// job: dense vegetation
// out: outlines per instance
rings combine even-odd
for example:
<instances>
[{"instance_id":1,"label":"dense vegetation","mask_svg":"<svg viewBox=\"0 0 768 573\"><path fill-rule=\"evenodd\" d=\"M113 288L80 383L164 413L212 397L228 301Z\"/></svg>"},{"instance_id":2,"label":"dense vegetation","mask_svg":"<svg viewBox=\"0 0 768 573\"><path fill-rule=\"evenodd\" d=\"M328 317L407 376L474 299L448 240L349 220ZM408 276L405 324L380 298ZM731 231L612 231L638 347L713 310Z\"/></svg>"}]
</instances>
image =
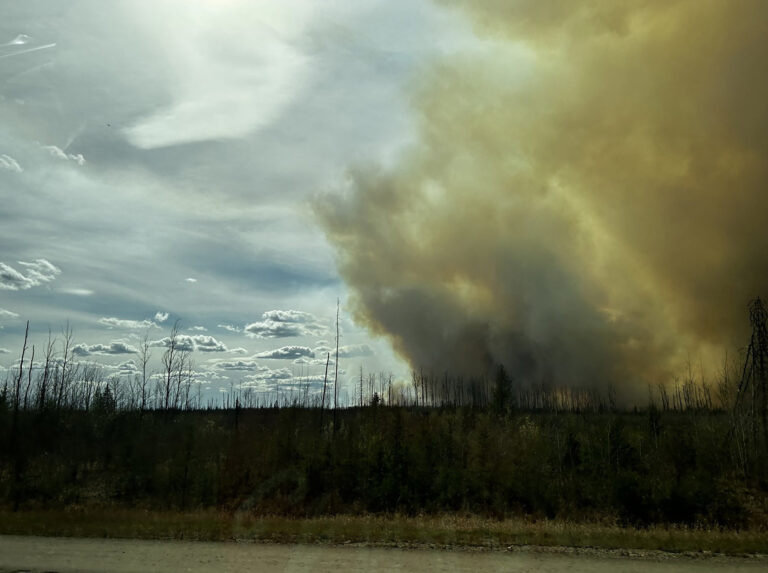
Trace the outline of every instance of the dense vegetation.
<instances>
[{"instance_id":1,"label":"dense vegetation","mask_svg":"<svg viewBox=\"0 0 768 573\"><path fill-rule=\"evenodd\" d=\"M112 404L100 402L88 411L19 411L15 421L7 405L0 410L0 501L7 507L110 505L184 509L212 507L294 515L398 511L414 513L458 510L499 517L517 515L603 520L639 525L654 523L703 523L734 527L765 527L767 484L764 458L742 466L733 445L728 414L710 411L581 412L495 412L470 408L370 407L338 410L335 430L331 413L309 408L236 409L212 411L115 411Z\"/></svg>"},{"instance_id":2,"label":"dense vegetation","mask_svg":"<svg viewBox=\"0 0 768 573\"><path fill-rule=\"evenodd\" d=\"M643 409L619 409L613 393L516 385L500 367L494 379L461 380L414 373L411 386L393 385L391 377L361 377L355 407L339 407L335 388L318 396L307 392L256 399L250 394L232 396L226 408L202 407L194 396L189 356L174 344L176 327L161 360L165 370L152 378L145 368L131 380L104 377L93 364L77 364L71 351L71 332L65 332L62 355L57 356L50 341L41 363L34 364L34 350L25 370L26 339L18 362L0 390L0 510L77 507L182 510L212 509L290 516L393 512L415 515L458 511L496 518L520 516L606 522L638 526L671 523L768 530L768 432L766 427L764 371L753 368L757 382L748 387L727 367L714 389L689 377L671 391L658 386Z\"/></svg>"}]
</instances>

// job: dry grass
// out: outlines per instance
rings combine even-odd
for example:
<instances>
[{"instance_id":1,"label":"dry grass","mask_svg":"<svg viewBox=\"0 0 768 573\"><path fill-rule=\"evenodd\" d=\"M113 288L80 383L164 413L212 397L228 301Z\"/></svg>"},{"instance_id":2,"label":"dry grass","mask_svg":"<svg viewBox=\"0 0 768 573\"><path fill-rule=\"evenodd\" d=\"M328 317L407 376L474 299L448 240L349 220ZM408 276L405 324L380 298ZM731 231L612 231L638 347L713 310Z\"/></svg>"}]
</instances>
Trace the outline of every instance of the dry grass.
<instances>
[{"instance_id":1,"label":"dry grass","mask_svg":"<svg viewBox=\"0 0 768 573\"><path fill-rule=\"evenodd\" d=\"M674 552L711 552L732 555L768 553L768 534L764 531L737 531L679 527L625 528L614 525L516 519L497 521L471 516L450 515L410 517L400 516L346 515L304 519L209 511L185 512L164 512L118 509L68 509L60 510L0 511L0 534L157 539L228 540L232 539L289 543L362 543L393 546L413 546L495 548L527 545L581 547L608 549L659 550Z\"/></svg>"}]
</instances>

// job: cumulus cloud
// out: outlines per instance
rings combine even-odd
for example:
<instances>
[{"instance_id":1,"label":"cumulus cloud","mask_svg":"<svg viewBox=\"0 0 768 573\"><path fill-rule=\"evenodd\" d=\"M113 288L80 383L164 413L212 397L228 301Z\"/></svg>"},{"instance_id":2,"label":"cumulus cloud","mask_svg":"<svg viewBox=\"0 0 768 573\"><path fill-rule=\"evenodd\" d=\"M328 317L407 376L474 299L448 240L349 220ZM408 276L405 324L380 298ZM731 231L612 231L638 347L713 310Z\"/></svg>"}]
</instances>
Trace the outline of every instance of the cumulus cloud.
<instances>
[{"instance_id":1,"label":"cumulus cloud","mask_svg":"<svg viewBox=\"0 0 768 573\"><path fill-rule=\"evenodd\" d=\"M226 345L212 336L204 335L190 335L180 334L176 336L176 348L183 351L218 352L225 352L228 350ZM171 341L171 337L164 337L164 338L150 342L150 346L157 347L170 347Z\"/></svg>"},{"instance_id":2,"label":"cumulus cloud","mask_svg":"<svg viewBox=\"0 0 768 573\"><path fill-rule=\"evenodd\" d=\"M286 368L272 370L270 369L264 369L254 374L249 374L243 377L240 386L243 388L251 388L264 391L272 389L279 383L287 383L293 379L291 371Z\"/></svg>"},{"instance_id":3,"label":"cumulus cloud","mask_svg":"<svg viewBox=\"0 0 768 573\"><path fill-rule=\"evenodd\" d=\"M212 336L202 335L196 335L192 337L197 350L204 352L225 352L228 350L225 344Z\"/></svg>"},{"instance_id":4,"label":"cumulus cloud","mask_svg":"<svg viewBox=\"0 0 768 573\"><path fill-rule=\"evenodd\" d=\"M218 327L231 332L235 332L238 333L243 331L243 329L239 327L227 324L217 324Z\"/></svg>"},{"instance_id":5,"label":"cumulus cloud","mask_svg":"<svg viewBox=\"0 0 768 573\"><path fill-rule=\"evenodd\" d=\"M0 348L0 354L7 354L11 351L5 348Z\"/></svg>"},{"instance_id":6,"label":"cumulus cloud","mask_svg":"<svg viewBox=\"0 0 768 573\"><path fill-rule=\"evenodd\" d=\"M265 338L281 338L319 335L326 330L316 317L310 313L294 310L271 310L262 314L262 320L247 325L244 330L250 337Z\"/></svg>"},{"instance_id":7,"label":"cumulus cloud","mask_svg":"<svg viewBox=\"0 0 768 573\"><path fill-rule=\"evenodd\" d=\"M193 326L188 329L188 330L193 331L204 332L208 330L203 326Z\"/></svg>"},{"instance_id":8,"label":"cumulus cloud","mask_svg":"<svg viewBox=\"0 0 768 573\"><path fill-rule=\"evenodd\" d=\"M169 317L169 313L167 312L162 312L158 311L155 315L153 320L157 323L162 323L166 321Z\"/></svg>"},{"instance_id":9,"label":"cumulus cloud","mask_svg":"<svg viewBox=\"0 0 768 573\"><path fill-rule=\"evenodd\" d=\"M154 322L150 320L141 320L139 321L135 320L121 319L114 317L104 317L99 318L98 323L111 328L139 329L158 328L160 327Z\"/></svg>"},{"instance_id":10,"label":"cumulus cloud","mask_svg":"<svg viewBox=\"0 0 768 573\"><path fill-rule=\"evenodd\" d=\"M348 345L339 347L339 358L369 357L374 355L374 353L370 346L366 344L357 344L353 345Z\"/></svg>"},{"instance_id":11,"label":"cumulus cloud","mask_svg":"<svg viewBox=\"0 0 768 573\"><path fill-rule=\"evenodd\" d=\"M133 373L138 372L138 367L134 360L128 360L117 365L117 370L126 373Z\"/></svg>"},{"instance_id":12,"label":"cumulus cloud","mask_svg":"<svg viewBox=\"0 0 768 573\"><path fill-rule=\"evenodd\" d=\"M47 145L45 146L41 146L41 148L49 153L53 157L61 160L70 161L74 162L80 166L84 165L86 161L82 154L69 154L60 148L54 145Z\"/></svg>"},{"instance_id":13,"label":"cumulus cloud","mask_svg":"<svg viewBox=\"0 0 768 573\"><path fill-rule=\"evenodd\" d=\"M19 314L16 313L2 308L0 308L0 320L5 319L14 319L19 317Z\"/></svg>"},{"instance_id":14,"label":"cumulus cloud","mask_svg":"<svg viewBox=\"0 0 768 573\"><path fill-rule=\"evenodd\" d=\"M109 355L132 354L137 353L138 349L121 341L112 341L109 345L99 344L88 345L86 344L78 344L73 347L73 353L79 356L100 355Z\"/></svg>"},{"instance_id":15,"label":"cumulus cloud","mask_svg":"<svg viewBox=\"0 0 768 573\"><path fill-rule=\"evenodd\" d=\"M0 261L0 290L24 290L53 281L62 271L45 259L38 259L32 262L17 261L22 268L18 270Z\"/></svg>"},{"instance_id":16,"label":"cumulus cloud","mask_svg":"<svg viewBox=\"0 0 768 573\"><path fill-rule=\"evenodd\" d=\"M268 368L259 364L254 359L247 359L243 360L223 361L218 361L213 364L213 368L222 370L241 371L263 371L268 370Z\"/></svg>"},{"instance_id":17,"label":"cumulus cloud","mask_svg":"<svg viewBox=\"0 0 768 573\"><path fill-rule=\"evenodd\" d=\"M232 354L238 354L243 355L248 353L248 352L245 348L241 347L238 347L234 348L230 348L228 352Z\"/></svg>"},{"instance_id":18,"label":"cumulus cloud","mask_svg":"<svg viewBox=\"0 0 768 573\"><path fill-rule=\"evenodd\" d=\"M195 283L199 281L197 279L192 277L189 277L185 279L185 282L191 283Z\"/></svg>"},{"instance_id":19,"label":"cumulus cloud","mask_svg":"<svg viewBox=\"0 0 768 573\"><path fill-rule=\"evenodd\" d=\"M280 348L268 351L262 352L256 355L256 358L289 360L303 357L314 358L315 355L311 348L299 346L285 346Z\"/></svg>"},{"instance_id":20,"label":"cumulus cloud","mask_svg":"<svg viewBox=\"0 0 768 573\"><path fill-rule=\"evenodd\" d=\"M23 170L17 161L13 158L8 155L4 154L0 154L0 170L7 170L12 171L20 174Z\"/></svg>"},{"instance_id":21,"label":"cumulus cloud","mask_svg":"<svg viewBox=\"0 0 768 573\"><path fill-rule=\"evenodd\" d=\"M175 350L182 351L191 352L195 350L195 345L192 337L185 335L177 335L174 344ZM169 348L172 342L171 337L165 337L157 340L150 341L149 345L152 347Z\"/></svg>"}]
</instances>

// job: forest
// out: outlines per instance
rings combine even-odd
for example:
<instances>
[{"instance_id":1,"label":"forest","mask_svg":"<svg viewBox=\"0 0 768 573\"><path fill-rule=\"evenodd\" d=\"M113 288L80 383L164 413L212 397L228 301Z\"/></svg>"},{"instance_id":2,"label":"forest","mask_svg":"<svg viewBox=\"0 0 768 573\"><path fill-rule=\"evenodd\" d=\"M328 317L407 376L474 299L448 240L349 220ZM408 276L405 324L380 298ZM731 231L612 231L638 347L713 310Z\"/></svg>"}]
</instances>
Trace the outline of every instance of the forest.
<instances>
[{"instance_id":1,"label":"forest","mask_svg":"<svg viewBox=\"0 0 768 573\"><path fill-rule=\"evenodd\" d=\"M671 389L664 386L649 388L647 405L628 408L617 405L613 392L517 384L500 366L493 377L463 380L414 372L410 388L393 386L391 377L360 376L360 392L354 404L340 405L330 388L321 394L301 393L259 401L248 395L234 395L229 403L205 406L193 398L184 355L167 348L162 360L168 370L150 381L139 374L132 380L105 378L91 365L80 365L49 349L42 367L25 368L26 343L20 360L0 391L0 508L8 510L75 507L120 508L205 509L298 517L344 514L434 514L456 512L502 519L512 516L614 523L637 527L666 524L764 530L768 521L768 466L761 385L753 385L744 400L743 373L725 368L719 381L710 386L691 376Z\"/></svg>"}]
</instances>

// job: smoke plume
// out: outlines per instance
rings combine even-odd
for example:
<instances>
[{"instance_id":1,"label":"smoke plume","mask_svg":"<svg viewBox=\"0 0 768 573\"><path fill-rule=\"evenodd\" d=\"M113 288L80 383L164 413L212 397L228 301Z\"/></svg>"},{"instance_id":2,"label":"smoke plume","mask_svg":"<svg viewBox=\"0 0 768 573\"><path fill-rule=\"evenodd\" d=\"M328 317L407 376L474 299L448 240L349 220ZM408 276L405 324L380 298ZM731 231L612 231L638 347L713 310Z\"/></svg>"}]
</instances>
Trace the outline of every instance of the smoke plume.
<instances>
[{"instance_id":1,"label":"smoke plume","mask_svg":"<svg viewBox=\"0 0 768 573\"><path fill-rule=\"evenodd\" d=\"M412 97L419 121L419 140L393 168L357 167L350 172L348 188L317 200L315 210L337 252L339 268L353 294L351 302L356 318L374 333L384 335L414 367L465 374L482 374L501 363L518 379L582 385L613 383L624 388L669 380L687 360L716 354L745 338L747 301L768 289L768 77L763 60L768 51L768 2L761 0L532 1L445 1L471 19L486 48L436 61L420 79Z\"/></svg>"}]
</instances>

